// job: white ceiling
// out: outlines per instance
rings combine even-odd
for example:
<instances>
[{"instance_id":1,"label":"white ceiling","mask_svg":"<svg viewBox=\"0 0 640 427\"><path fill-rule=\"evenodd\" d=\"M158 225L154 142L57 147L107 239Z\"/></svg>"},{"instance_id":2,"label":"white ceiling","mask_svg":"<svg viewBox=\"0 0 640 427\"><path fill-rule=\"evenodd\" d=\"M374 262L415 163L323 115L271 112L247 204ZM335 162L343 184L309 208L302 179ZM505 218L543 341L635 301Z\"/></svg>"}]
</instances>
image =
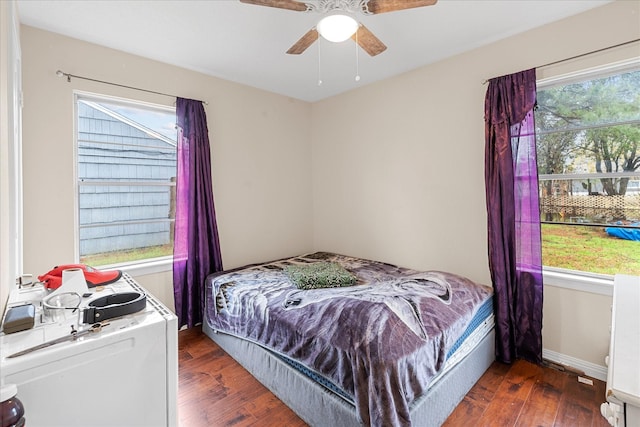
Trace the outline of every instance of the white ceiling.
<instances>
[{"instance_id":1,"label":"white ceiling","mask_svg":"<svg viewBox=\"0 0 640 427\"><path fill-rule=\"evenodd\" d=\"M350 40L336 45L321 39L301 55L288 55L284 52L317 23L321 15L245 4L235 0L119 0L17 0L20 21L24 24L127 52L306 101L316 101L429 64L434 62L610 2L610 0L439 0L437 5L369 16L357 15L362 23L387 45L388 49L376 57L370 57L362 50L358 51L360 81L356 82L356 44ZM319 68L322 84L318 86ZM79 70L62 70L73 74Z\"/></svg>"}]
</instances>

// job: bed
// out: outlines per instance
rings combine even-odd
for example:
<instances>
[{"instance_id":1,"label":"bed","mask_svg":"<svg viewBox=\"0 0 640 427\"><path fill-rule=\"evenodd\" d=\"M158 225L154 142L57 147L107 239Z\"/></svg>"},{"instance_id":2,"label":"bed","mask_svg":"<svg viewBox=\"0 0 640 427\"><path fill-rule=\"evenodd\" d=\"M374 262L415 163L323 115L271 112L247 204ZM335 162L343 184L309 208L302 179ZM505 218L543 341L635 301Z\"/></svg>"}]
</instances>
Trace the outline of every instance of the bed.
<instances>
[{"instance_id":1,"label":"bed","mask_svg":"<svg viewBox=\"0 0 640 427\"><path fill-rule=\"evenodd\" d=\"M454 274L437 271L418 271L380 262L325 252L318 252L212 274L207 278L205 286L206 320L202 330L248 370L306 422L313 426L415 426L440 425L494 360L492 289Z\"/></svg>"}]
</instances>

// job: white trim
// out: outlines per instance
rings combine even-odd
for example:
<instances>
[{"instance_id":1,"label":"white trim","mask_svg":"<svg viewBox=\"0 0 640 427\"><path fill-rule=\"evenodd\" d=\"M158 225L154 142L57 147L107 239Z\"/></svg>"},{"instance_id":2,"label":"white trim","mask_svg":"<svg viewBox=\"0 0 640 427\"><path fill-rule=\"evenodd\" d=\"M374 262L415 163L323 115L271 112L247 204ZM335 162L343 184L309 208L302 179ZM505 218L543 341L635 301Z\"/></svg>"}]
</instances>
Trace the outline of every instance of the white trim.
<instances>
[{"instance_id":1,"label":"white trim","mask_svg":"<svg viewBox=\"0 0 640 427\"><path fill-rule=\"evenodd\" d=\"M543 270L543 280L544 286L549 286L586 292L608 296L613 296L613 276L579 274L568 271L562 271L559 269L552 269L545 267Z\"/></svg>"},{"instance_id":2,"label":"white trim","mask_svg":"<svg viewBox=\"0 0 640 427\"><path fill-rule=\"evenodd\" d=\"M576 370L584 372L585 375L606 382L607 380L607 367L603 365L599 365L576 358L560 353L552 351L547 349L543 349L542 356L549 361L570 367Z\"/></svg>"},{"instance_id":3,"label":"white trim","mask_svg":"<svg viewBox=\"0 0 640 427\"><path fill-rule=\"evenodd\" d=\"M73 102L73 154L74 158L73 167L73 175L74 201L73 199L74 207L73 211L74 219L74 259L79 261L80 257L80 229L79 206L80 186L78 176L78 154L79 150L78 137L79 122L78 117L78 103L82 95L81 93L74 91L72 92Z\"/></svg>"},{"instance_id":4,"label":"white trim","mask_svg":"<svg viewBox=\"0 0 640 427\"><path fill-rule=\"evenodd\" d=\"M172 271L173 265L173 257L167 256L168 257L156 258L151 260L145 261L126 263L108 265L97 267L102 270L117 269L124 271L133 277L144 275L162 273Z\"/></svg>"},{"instance_id":5,"label":"white trim","mask_svg":"<svg viewBox=\"0 0 640 427\"><path fill-rule=\"evenodd\" d=\"M16 278L23 273L23 186L22 173L23 167L22 144L22 106L23 102L22 79L22 60L20 42L20 25L16 1L0 2L0 58L0 234L2 238L0 242L0 315L2 315L11 290L15 287Z\"/></svg>"},{"instance_id":6,"label":"white trim","mask_svg":"<svg viewBox=\"0 0 640 427\"><path fill-rule=\"evenodd\" d=\"M538 89L551 87L562 84L565 85L585 80L595 76L601 78L603 78L613 74L636 70L640 65L640 58L636 57L602 65L545 78L537 80L536 85Z\"/></svg>"},{"instance_id":7,"label":"white trim","mask_svg":"<svg viewBox=\"0 0 640 427\"><path fill-rule=\"evenodd\" d=\"M73 90L74 94L78 95L81 99L97 102L105 102L128 106L138 107L143 106L146 108L155 109L167 112L175 112L175 102L173 106L169 105L144 101L137 99L120 97L98 93L91 92L80 90Z\"/></svg>"}]
</instances>

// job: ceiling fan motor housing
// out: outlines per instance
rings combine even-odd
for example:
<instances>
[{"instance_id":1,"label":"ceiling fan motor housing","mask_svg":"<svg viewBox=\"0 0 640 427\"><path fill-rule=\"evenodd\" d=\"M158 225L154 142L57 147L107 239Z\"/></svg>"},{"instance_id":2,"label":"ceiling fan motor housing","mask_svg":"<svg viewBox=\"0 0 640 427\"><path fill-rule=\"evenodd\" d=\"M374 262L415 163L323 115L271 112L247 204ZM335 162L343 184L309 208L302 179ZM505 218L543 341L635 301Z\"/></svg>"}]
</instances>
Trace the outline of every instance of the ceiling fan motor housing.
<instances>
[{"instance_id":1,"label":"ceiling fan motor housing","mask_svg":"<svg viewBox=\"0 0 640 427\"><path fill-rule=\"evenodd\" d=\"M359 12L366 15L371 15L407 9L434 5L438 0L318 0L312 4L295 0L240 0L240 2L254 5L271 7L302 12L317 12L328 15L319 22L316 28L309 29L286 53L297 55L302 53L317 40L319 34L329 41L338 42L351 38L364 50L371 56L375 56L386 50L386 45L361 23L352 16ZM340 36L334 37L324 30L325 25L330 26L331 18L346 22L347 29L343 31Z\"/></svg>"}]
</instances>

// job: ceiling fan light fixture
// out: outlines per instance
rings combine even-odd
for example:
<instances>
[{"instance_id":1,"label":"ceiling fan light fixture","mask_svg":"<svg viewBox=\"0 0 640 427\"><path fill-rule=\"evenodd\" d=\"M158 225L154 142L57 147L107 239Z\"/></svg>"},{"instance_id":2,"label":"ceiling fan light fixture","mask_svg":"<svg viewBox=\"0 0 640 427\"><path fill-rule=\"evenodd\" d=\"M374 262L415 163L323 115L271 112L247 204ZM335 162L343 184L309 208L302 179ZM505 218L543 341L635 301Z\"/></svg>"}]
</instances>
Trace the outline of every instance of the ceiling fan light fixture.
<instances>
[{"instance_id":1,"label":"ceiling fan light fixture","mask_svg":"<svg viewBox=\"0 0 640 427\"><path fill-rule=\"evenodd\" d=\"M319 21L316 27L317 30L320 35L327 40L333 42L341 42L350 38L358 30L358 22L350 16L342 14L334 14L325 17Z\"/></svg>"}]
</instances>

